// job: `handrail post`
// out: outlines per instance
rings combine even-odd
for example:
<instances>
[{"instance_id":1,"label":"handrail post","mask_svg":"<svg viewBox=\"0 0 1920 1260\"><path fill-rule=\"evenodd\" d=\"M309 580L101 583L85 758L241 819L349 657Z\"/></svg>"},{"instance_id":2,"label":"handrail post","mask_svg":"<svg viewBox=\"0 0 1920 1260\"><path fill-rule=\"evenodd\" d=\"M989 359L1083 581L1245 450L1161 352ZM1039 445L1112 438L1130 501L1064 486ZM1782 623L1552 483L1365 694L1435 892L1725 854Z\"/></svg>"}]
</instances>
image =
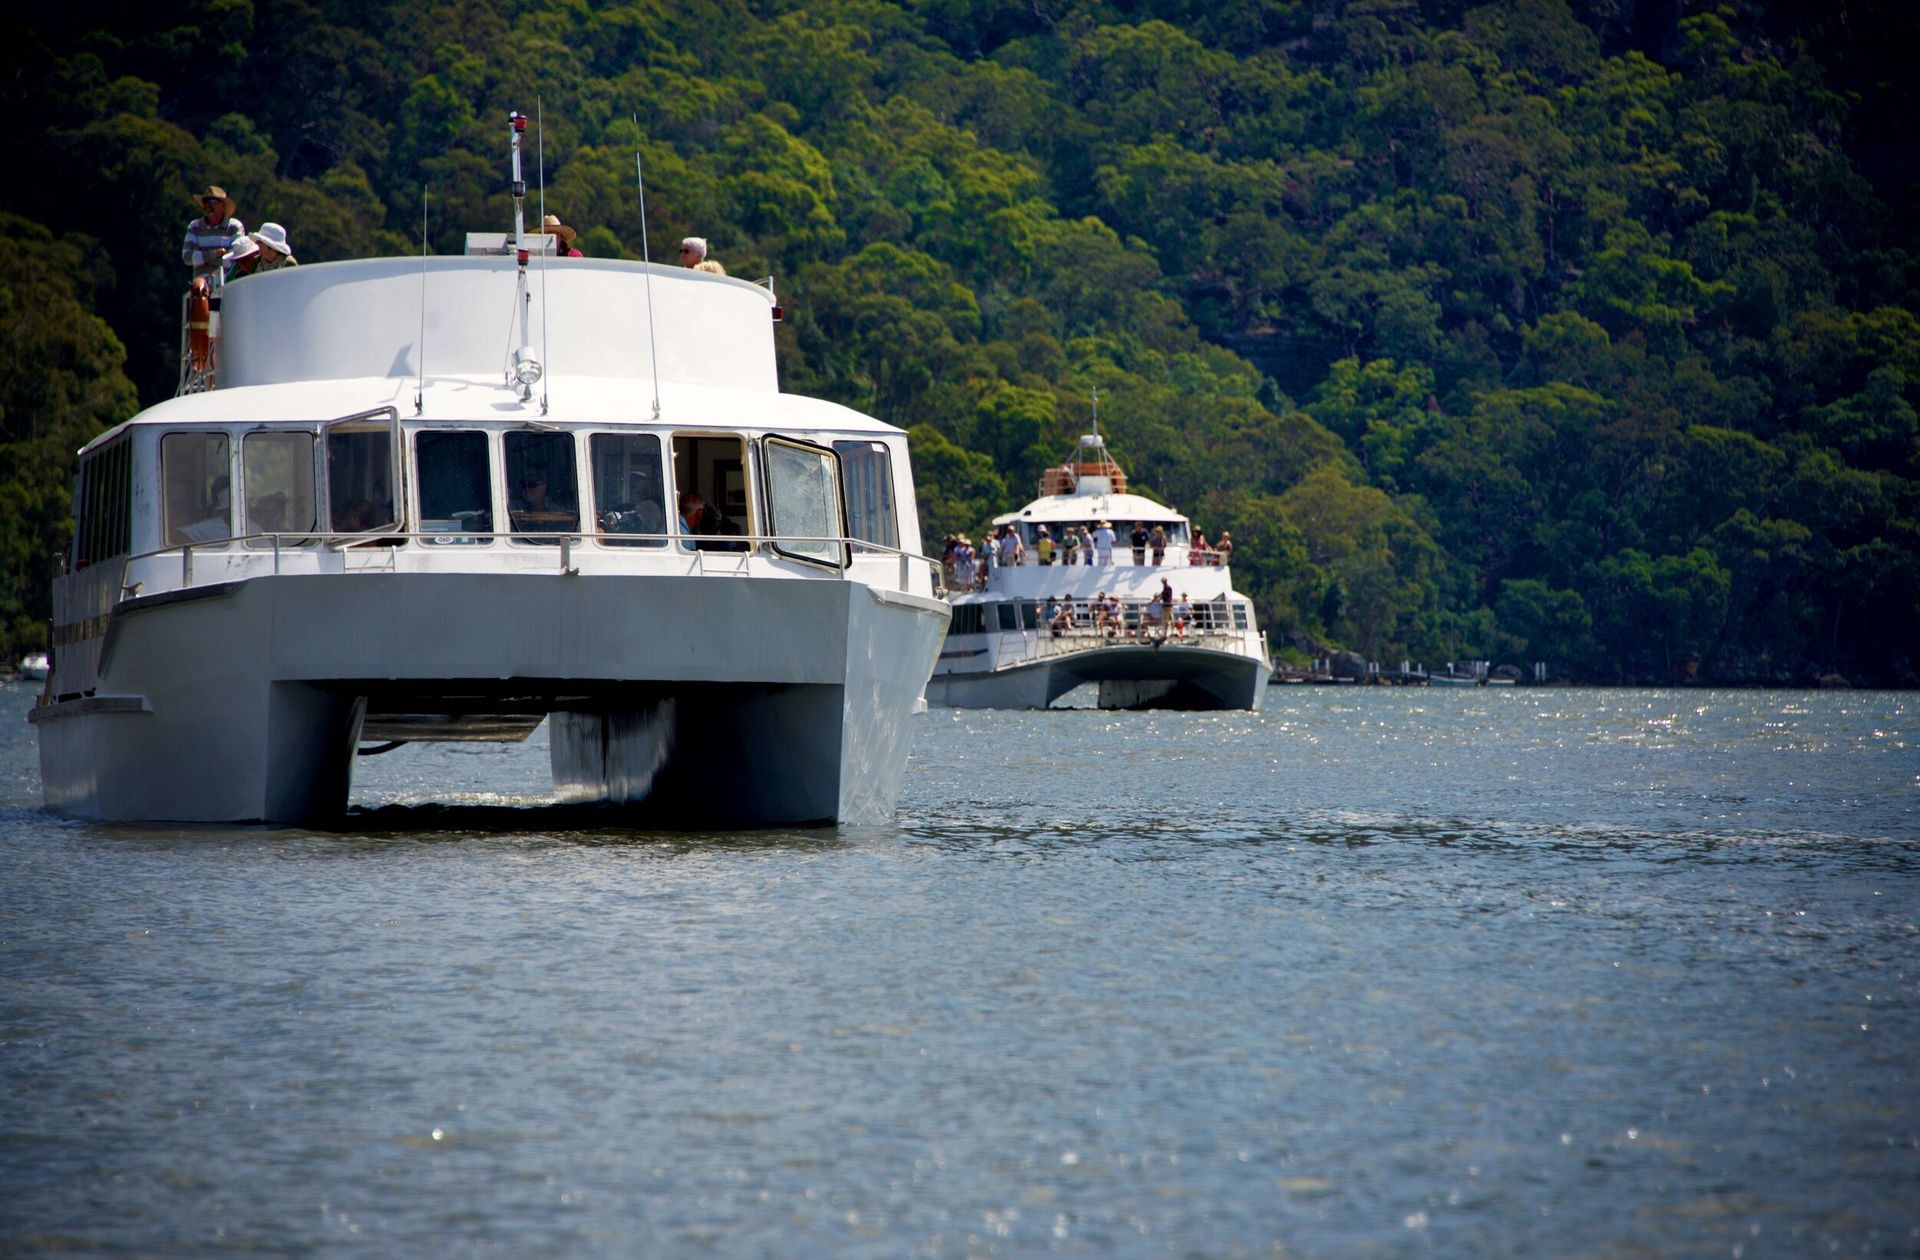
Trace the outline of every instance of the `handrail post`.
<instances>
[{"instance_id":1,"label":"handrail post","mask_svg":"<svg viewBox=\"0 0 1920 1260\"><path fill-rule=\"evenodd\" d=\"M909 556L903 550L899 555L899 588L903 594L908 592L910 584Z\"/></svg>"},{"instance_id":2,"label":"handrail post","mask_svg":"<svg viewBox=\"0 0 1920 1260\"><path fill-rule=\"evenodd\" d=\"M192 588L193 583L192 546L190 544L182 546L182 589Z\"/></svg>"}]
</instances>

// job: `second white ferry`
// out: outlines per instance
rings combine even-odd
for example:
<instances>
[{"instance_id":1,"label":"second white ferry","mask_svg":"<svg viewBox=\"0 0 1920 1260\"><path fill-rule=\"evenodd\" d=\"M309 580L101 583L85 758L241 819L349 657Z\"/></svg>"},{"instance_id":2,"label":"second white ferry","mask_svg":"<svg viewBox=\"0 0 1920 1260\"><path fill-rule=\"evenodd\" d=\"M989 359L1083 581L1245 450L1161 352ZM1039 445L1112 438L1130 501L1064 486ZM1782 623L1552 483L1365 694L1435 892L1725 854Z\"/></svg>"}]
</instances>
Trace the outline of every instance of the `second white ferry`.
<instances>
[{"instance_id":1,"label":"second white ferry","mask_svg":"<svg viewBox=\"0 0 1920 1260\"><path fill-rule=\"evenodd\" d=\"M1097 433L1084 436L1072 460L1045 471L1036 500L993 521L997 535L1012 527L1021 562L949 575L953 622L926 692L930 705L975 708L1045 708L1083 684L1095 684L1101 708L1256 709L1273 667L1249 599L1234 590L1226 554L1198 546L1187 517L1143 496L1126 493L1124 474ZM1131 537L1137 524L1149 538L1137 551ZM1067 550L1066 538L1095 540Z\"/></svg>"}]
</instances>

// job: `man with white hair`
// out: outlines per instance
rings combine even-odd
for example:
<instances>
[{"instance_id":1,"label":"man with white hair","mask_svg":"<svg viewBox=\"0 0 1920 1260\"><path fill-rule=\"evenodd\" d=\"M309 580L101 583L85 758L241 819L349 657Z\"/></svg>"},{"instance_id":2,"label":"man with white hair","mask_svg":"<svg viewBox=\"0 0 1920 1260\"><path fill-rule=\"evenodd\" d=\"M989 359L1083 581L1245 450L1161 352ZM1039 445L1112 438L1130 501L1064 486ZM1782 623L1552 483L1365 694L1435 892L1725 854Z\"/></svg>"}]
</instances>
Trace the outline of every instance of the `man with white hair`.
<instances>
[{"instance_id":1,"label":"man with white hair","mask_svg":"<svg viewBox=\"0 0 1920 1260\"><path fill-rule=\"evenodd\" d=\"M705 238L690 236L680 242L679 253L681 265L690 268L696 267L707 258L708 244Z\"/></svg>"}]
</instances>

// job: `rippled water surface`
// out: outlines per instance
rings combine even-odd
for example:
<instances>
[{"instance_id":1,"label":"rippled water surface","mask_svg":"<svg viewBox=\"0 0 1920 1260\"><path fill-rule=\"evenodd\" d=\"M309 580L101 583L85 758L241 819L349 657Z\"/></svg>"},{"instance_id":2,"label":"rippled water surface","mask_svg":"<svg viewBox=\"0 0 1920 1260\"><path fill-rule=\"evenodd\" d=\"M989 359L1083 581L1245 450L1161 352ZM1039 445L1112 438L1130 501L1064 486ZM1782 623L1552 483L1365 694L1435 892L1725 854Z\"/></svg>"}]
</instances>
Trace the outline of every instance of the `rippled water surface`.
<instances>
[{"instance_id":1,"label":"rippled water surface","mask_svg":"<svg viewBox=\"0 0 1920 1260\"><path fill-rule=\"evenodd\" d=\"M545 806L544 736L521 747L412 747L362 763L355 816L340 830L91 826L41 814L26 688L0 686L0 1252L822 1256L1912 1255L1920 1253L1920 731L1913 695L1877 693L1273 689L1261 714L944 713L923 716L896 827L731 834L642 834Z\"/></svg>"}]
</instances>

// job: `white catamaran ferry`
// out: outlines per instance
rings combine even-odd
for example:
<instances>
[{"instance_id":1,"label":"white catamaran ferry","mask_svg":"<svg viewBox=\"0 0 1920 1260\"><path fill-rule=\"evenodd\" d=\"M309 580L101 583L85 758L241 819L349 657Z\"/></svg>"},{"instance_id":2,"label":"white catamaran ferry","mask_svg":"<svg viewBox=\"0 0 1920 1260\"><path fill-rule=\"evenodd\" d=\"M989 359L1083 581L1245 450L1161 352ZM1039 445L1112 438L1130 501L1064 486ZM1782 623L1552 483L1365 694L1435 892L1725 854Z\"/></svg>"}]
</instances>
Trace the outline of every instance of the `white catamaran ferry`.
<instances>
[{"instance_id":1,"label":"white catamaran ferry","mask_svg":"<svg viewBox=\"0 0 1920 1260\"><path fill-rule=\"evenodd\" d=\"M1219 553L1195 549L1186 516L1125 489L1125 476L1096 432L1082 438L1074 459L1043 474L1039 499L992 522L997 533L1013 527L1025 562L988 568L974 583L964 573L952 584L953 622L926 692L930 704L952 707L1044 708L1084 683L1096 683L1101 708L1256 709L1272 669L1267 646L1248 599L1232 590L1231 571ZM1096 534L1104 528L1118 533L1110 549L1077 548L1070 563L1062 545L1069 532ZM1135 553L1130 536L1134 525L1160 530L1166 546ZM1055 563L1038 563L1044 529Z\"/></svg>"},{"instance_id":2,"label":"white catamaran ferry","mask_svg":"<svg viewBox=\"0 0 1920 1260\"><path fill-rule=\"evenodd\" d=\"M882 820L896 808L914 713L950 617L920 539L904 433L843 407L778 391L771 284L625 261L548 257L552 238L525 232L517 195L512 237L470 238L468 255L310 264L232 281L221 296L216 337L183 345L183 392L97 438L81 451L72 546L55 584L54 667L31 721L38 727L45 800L54 811L101 819L313 821L345 811L355 757L422 740L519 740L549 721L553 780L560 800L620 804L638 818L713 825ZM515 191L523 117L513 116Z\"/></svg>"}]
</instances>

